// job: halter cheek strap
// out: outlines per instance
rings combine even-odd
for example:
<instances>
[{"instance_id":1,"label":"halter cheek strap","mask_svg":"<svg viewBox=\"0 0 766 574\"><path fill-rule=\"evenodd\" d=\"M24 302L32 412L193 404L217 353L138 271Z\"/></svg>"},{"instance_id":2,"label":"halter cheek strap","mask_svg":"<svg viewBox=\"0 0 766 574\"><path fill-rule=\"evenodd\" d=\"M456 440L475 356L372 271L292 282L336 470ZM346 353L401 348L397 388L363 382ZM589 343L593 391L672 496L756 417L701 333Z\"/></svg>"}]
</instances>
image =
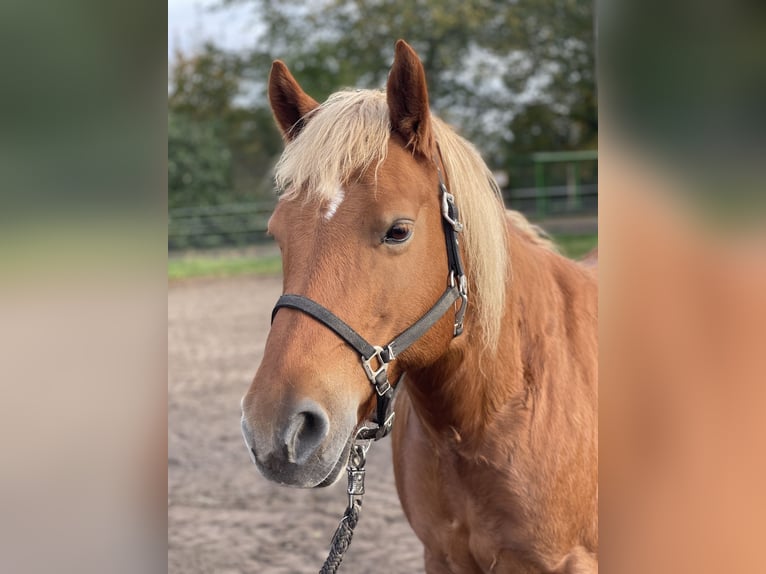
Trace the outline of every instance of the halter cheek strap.
<instances>
[{"instance_id":1,"label":"halter cheek strap","mask_svg":"<svg viewBox=\"0 0 766 574\"><path fill-rule=\"evenodd\" d=\"M422 317L383 347L372 345L331 311L320 304L302 295L292 294L281 295L272 312L272 323L278 310L285 307L298 310L310 316L333 331L359 353L362 365L366 375L376 392L376 414L373 422L378 426L372 429L364 427L357 433L357 438L363 440L371 439L377 440L387 435L392 428L394 416L393 406L394 390L388 379L388 365L419 339L446 314L456 301L461 300L460 307L456 309L453 336L462 334L464 316L467 304L467 281L464 273L457 236L463 229L453 195L448 192L437 164L442 217L449 268L448 284L444 293ZM403 375L396 384L397 389Z\"/></svg>"}]
</instances>

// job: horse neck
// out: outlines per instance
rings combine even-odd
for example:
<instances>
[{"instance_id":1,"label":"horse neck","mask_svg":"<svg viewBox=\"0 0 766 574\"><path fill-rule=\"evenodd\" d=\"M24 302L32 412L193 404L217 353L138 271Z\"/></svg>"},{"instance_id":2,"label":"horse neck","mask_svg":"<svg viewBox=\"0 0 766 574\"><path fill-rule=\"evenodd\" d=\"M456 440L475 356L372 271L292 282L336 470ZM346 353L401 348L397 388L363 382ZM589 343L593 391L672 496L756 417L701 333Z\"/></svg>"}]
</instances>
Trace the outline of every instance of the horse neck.
<instances>
[{"instance_id":1,"label":"horse neck","mask_svg":"<svg viewBox=\"0 0 766 574\"><path fill-rule=\"evenodd\" d=\"M468 315L464 335L454 339L449 349L436 363L422 370L408 372L408 392L414 410L427 432L441 436L447 435L473 452L478 452L478 445L486 444L487 433L495 428L506 436L514 425L523 425L530 412L530 402L537 395L536 388L558 376L549 370L567 366L559 358L574 351L566 347L572 343L570 316L573 311L572 292L590 289L594 279L577 265L538 245L521 234L512 232L508 240L512 272L506 282L506 302L497 351L485 350L479 326Z\"/></svg>"}]
</instances>

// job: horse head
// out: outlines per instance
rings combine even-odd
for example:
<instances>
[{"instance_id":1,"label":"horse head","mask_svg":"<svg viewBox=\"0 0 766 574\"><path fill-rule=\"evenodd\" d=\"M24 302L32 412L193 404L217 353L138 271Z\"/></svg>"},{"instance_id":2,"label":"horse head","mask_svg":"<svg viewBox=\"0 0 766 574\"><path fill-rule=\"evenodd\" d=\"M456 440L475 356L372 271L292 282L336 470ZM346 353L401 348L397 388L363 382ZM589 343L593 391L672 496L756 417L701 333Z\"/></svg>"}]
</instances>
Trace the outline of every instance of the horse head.
<instances>
[{"instance_id":1,"label":"horse head","mask_svg":"<svg viewBox=\"0 0 766 574\"><path fill-rule=\"evenodd\" d=\"M269 79L269 102L287 145L276 169L276 180L283 193L269 222L269 230L280 246L283 263L283 292L316 301L374 345L383 345L415 323L434 305L448 285L448 265L439 192L438 155L430 112L424 70L414 50L400 40L385 91L346 91L335 94L321 105L304 92L282 62L274 62ZM289 486L310 487L331 485L343 471L357 428L374 411L376 394L362 367L359 353L323 324L300 310L282 307L275 314L260 366L242 402L242 431L253 459L263 476ZM393 381L406 369L428 366L444 354L453 339L455 316L447 312L391 364L388 377Z\"/></svg>"}]
</instances>

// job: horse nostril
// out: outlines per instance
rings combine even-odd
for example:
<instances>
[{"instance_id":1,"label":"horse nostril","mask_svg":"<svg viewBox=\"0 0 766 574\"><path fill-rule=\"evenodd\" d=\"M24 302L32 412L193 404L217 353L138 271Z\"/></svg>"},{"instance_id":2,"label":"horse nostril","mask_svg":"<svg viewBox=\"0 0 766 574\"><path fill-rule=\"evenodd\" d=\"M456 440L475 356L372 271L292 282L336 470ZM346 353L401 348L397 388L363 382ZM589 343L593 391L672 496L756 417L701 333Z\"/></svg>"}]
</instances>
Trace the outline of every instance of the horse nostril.
<instances>
[{"instance_id":1,"label":"horse nostril","mask_svg":"<svg viewBox=\"0 0 766 574\"><path fill-rule=\"evenodd\" d=\"M326 415L319 405L313 404L307 405L302 405L303 409L292 416L289 421L283 436L286 455L289 462L302 464L306 462L310 456L314 454L328 433L329 429L329 421Z\"/></svg>"}]
</instances>

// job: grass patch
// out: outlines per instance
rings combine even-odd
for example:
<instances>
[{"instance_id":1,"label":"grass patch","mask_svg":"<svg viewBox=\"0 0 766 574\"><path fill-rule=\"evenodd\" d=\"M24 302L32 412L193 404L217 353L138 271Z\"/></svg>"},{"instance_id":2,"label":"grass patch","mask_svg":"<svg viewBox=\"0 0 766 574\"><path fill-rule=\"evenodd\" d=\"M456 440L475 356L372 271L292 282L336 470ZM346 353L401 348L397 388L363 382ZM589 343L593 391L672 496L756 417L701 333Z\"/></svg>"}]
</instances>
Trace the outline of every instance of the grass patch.
<instances>
[{"instance_id":1,"label":"grass patch","mask_svg":"<svg viewBox=\"0 0 766 574\"><path fill-rule=\"evenodd\" d=\"M168 279L183 279L195 277L225 277L241 275L250 275L273 276L281 273L281 256L274 255L250 257L229 255L220 257L197 255L168 260ZM581 257L597 246L598 236L594 235L554 235L554 239L564 255L574 259Z\"/></svg>"},{"instance_id":2,"label":"grass patch","mask_svg":"<svg viewBox=\"0 0 766 574\"><path fill-rule=\"evenodd\" d=\"M281 274L281 257L277 255L255 257L227 257L193 256L176 259L169 259L168 264L168 279L182 279L194 277L224 277L240 275L264 275L271 276Z\"/></svg>"},{"instance_id":3,"label":"grass patch","mask_svg":"<svg viewBox=\"0 0 766 574\"><path fill-rule=\"evenodd\" d=\"M586 254L598 245L598 237L595 233L588 235L554 235L553 238L563 254L572 259L578 259Z\"/></svg>"}]
</instances>

